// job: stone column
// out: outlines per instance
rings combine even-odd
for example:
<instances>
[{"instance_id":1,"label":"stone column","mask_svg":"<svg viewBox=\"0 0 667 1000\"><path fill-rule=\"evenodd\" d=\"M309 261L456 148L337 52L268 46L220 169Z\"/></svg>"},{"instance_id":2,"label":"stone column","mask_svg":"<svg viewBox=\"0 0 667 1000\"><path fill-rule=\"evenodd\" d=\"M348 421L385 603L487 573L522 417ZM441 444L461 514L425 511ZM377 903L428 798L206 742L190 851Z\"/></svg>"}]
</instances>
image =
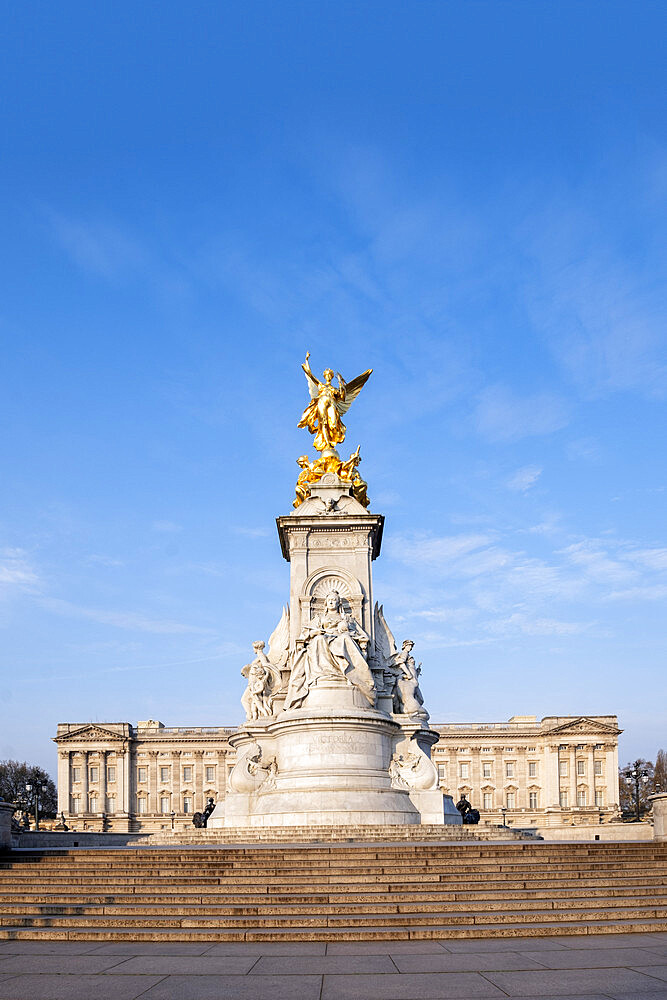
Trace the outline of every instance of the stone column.
<instances>
[{"instance_id":1,"label":"stone column","mask_svg":"<svg viewBox=\"0 0 667 1000\"><path fill-rule=\"evenodd\" d=\"M516 746L514 754L516 762L515 769L516 778L515 783L517 787L516 796L516 806L517 810L526 809L528 804L527 791L528 780L527 773L527 759L525 747L521 746Z\"/></svg>"},{"instance_id":2,"label":"stone column","mask_svg":"<svg viewBox=\"0 0 667 1000\"><path fill-rule=\"evenodd\" d=\"M58 797L58 813L64 812L69 814L71 807L71 766L70 757L71 755L69 751L59 751L58 756L58 779L57 783Z\"/></svg>"},{"instance_id":3,"label":"stone column","mask_svg":"<svg viewBox=\"0 0 667 1000\"><path fill-rule=\"evenodd\" d=\"M652 811L654 822L654 839L658 841L667 841L667 792L661 792L649 796L649 800L652 805Z\"/></svg>"},{"instance_id":4,"label":"stone column","mask_svg":"<svg viewBox=\"0 0 667 1000\"><path fill-rule=\"evenodd\" d=\"M2 801L0 801L0 850L10 850L12 846L11 825L11 820L14 810L14 804Z\"/></svg>"},{"instance_id":5,"label":"stone column","mask_svg":"<svg viewBox=\"0 0 667 1000\"><path fill-rule=\"evenodd\" d=\"M203 751L194 751L194 758L193 784L194 788L194 811L203 811L205 805L203 795Z\"/></svg>"},{"instance_id":6,"label":"stone column","mask_svg":"<svg viewBox=\"0 0 667 1000\"><path fill-rule=\"evenodd\" d=\"M596 807L595 796L596 787L595 764L595 757L594 744L589 744L587 747L587 766L589 773L588 778L589 800L589 805L594 808Z\"/></svg>"},{"instance_id":7,"label":"stone column","mask_svg":"<svg viewBox=\"0 0 667 1000\"><path fill-rule=\"evenodd\" d=\"M121 815L127 813L126 802L125 761L126 752L118 749L116 751L116 812Z\"/></svg>"},{"instance_id":8,"label":"stone column","mask_svg":"<svg viewBox=\"0 0 667 1000\"><path fill-rule=\"evenodd\" d=\"M107 809L107 751L102 748L99 752L99 795L101 802L100 813L106 813Z\"/></svg>"},{"instance_id":9,"label":"stone column","mask_svg":"<svg viewBox=\"0 0 667 1000\"><path fill-rule=\"evenodd\" d=\"M569 798L570 808L575 808L577 805L577 783L578 779L576 762L577 754L576 745L569 747Z\"/></svg>"},{"instance_id":10,"label":"stone column","mask_svg":"<svg viewBox=\"0 0 667 1000\"><path fill-rule=\"evenodd\" d=\"M123 782L123 810L129 817L134 811L134 803L133 799L134 789L134 784L132 780L132 756L129 746L124 753L122 758Z\"/></svg>"},{"instance_id":11,"label":"stone column","mask_svg":"<svg viewBox=\"0 0 667 1000\"><path fill-rule=\"evenodd\" d=\"M82 813L87 814L89 811L89 755L88 751L81 751L82 765Z\"/></svg>"},{"instance_id":12,"label":"stone column","mask_svg":"<svg viewBox=\"0 0 667 1000\"><path fill-rule=\"evenodd\" d=\"M158 796L158 758L159 752L156 750L149 750L149 757L148 791L149 797L147 813L158 813L159 809Z\"/></svg>"},{"instance_id":13,"label":"stone column","mask_svg":"<svg viewBox=\"0 0 667 1000\"><path fill-rule=\"evenodd\" d=\"M618 747L617 742L606 748L606 783L608 798L608 805L614 807L618 810L620 806L619 773L618 764Z\"/></svg>"},{"instance_id":14,"label":"stone column","mask_svg":"<svg viewBox=\"0 0 667 1000\"><path fill-rule=\"evenodd\" d=\"M181 812L180 790L181 786L181 766L180 751L176 750L172 752L171 792L172 796L171 809L177 814Z\"/></svg>"}]
</instances>

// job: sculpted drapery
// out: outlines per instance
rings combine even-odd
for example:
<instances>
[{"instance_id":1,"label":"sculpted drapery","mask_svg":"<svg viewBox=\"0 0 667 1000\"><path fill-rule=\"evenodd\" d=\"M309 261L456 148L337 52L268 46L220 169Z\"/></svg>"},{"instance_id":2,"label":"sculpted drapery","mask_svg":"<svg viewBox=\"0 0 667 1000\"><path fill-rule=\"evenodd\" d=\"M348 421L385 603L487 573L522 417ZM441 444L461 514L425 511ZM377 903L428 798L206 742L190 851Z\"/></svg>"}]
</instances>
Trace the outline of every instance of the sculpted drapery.
<instances>
[{"instance_id":1,"label":"sculpted drapery","mask_svg":"<svg viewBox=\"0 0 667 1000\"><path fill-rule=\"evenodd\" d=\"M310 688L323 678L343 678L360 690L371 707L375 705L375 689L373 676L362 651L368 641L368 637L353 617L343 612L339 594L335 591L327 595L324 612L314 617L303 629L297 644L297 653L293 663L285 709L300 708Z\"/></svg>"},{"instance_id":2,"label":"sculpted drapery","mask_svg":"<svg viewBox=\"0 0 667 1000\"><path fill-rule=\"evenodd\" d=\"M360 392L373 370L368 370L348 383L338 373L338 388L332 384L334 373L330 368L323 372L324 382L317 379L310 368L308 352L302 367L307 378L311 402L304 411L297 426L306 428L315 435L314 448L318 451L336 454L335 446L345 440L346 428L341 418L347 411Z\"/></svg>"}]
</instances>

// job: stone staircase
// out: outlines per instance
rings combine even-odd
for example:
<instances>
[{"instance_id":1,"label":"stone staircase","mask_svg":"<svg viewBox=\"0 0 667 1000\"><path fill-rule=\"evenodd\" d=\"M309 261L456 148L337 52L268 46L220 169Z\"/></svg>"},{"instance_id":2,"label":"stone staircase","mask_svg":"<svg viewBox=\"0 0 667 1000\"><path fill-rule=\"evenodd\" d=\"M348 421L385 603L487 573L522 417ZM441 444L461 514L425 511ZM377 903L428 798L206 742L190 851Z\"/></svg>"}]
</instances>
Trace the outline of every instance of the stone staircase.
<instances>
[{"instance_id":1,"label":"stone staircase","mask_svg":"<svg viewBox=\"0 0 667 1000\"><path fill-rule=\"evenodd\" d=\"M149 846L163 846L205 844L209 845L271 843L385 842L400 841L423 842L505 840L511 841L531 839L543 839L534 831L498 826L473 826L432 824L347 826L330 824L325 826L237 827L172 832L167 830L147 836L143 843Z\"/></svg>"},{"instance_id":2,"label":"stone staircase","mask_svg":"<svg viewBox=\"0 0 667 1000\"><path fill-rule=\"evenodd\" d=\"M245 846L93 849L11 852L0 857L0 938L138 941L318 941L530 936L667 930L667 844L628 843L440 842L425 843L257 844Z\"/></svg>"}]
</instances>

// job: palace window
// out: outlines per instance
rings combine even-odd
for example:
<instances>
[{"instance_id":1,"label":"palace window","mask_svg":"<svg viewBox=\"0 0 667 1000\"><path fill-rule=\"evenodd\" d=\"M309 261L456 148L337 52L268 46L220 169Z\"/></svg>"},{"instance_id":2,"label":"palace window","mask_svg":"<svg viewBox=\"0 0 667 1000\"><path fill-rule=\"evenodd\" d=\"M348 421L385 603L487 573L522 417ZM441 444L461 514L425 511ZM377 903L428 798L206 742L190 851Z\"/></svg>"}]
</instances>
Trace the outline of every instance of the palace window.
<instances>
[{"instance_id":1,"label":"palace window","mask_svg":"<svg viewBox=\"0 0 667 1000\"><path fill-rule=\"evenodd\" d=\"M97 813L97 806L98 798L96 794L89 795L89 812L93 813Z\"/></svg>"},{"instance_id":2,"label":"palace window","mask_svg":"<svg viewBox=\"0 0 667 1000\"><path fill-rule=\"evenodd\" d=\"M506 762L505 767L505 774L506 778L514 778L514 762Z\"/></svg>"},{"instance_id":3,"label":"palace window","mask_svg":"<svg viewBox=\"0 0 667 1000\"><path fill-rule=\"evenodd\" d=\"M183 801L183 813L192 813L192 806L193 802L192 797L188 796L184 796Z\"/></svg>"},{"instance_id":4,"label":"palace window","mask_svg":"<svg viewBox=\"0 0 667 1000\"><path fill-rule=\"evenodd\" d=\"M206 766L205 770L206 780L207 782L211 782L215 781L215 766Z\"/></svg>"},{"instance_id":5,"label":"palace window","mask_svg":"<svg viewBox=\"0 0 667 1000\"><path fill-rule=\"evenodd\" d=\"M491 762L484 761L482 765L483 778L491 778L492 772L492 767Z\"/></svg>"},{"instance_id":6,"label":"palace window","mask_svg":"<svg viewBox=\"0 0 667 1000\"><path fill-rule=\"evenodd\" d=\"M160 766L160 781L164 783L169 781L170 775L170 768L167 766Z\"/></svg>"},{"instance_id":7,"label":"palace window","mask_svg":"<svg viewBox=\"0 0 667 1000\"><path fill-rule=\"evenodd\" d=\"M538 808L538 796L537 792L529 792L529 808L534 809Z\"/></svg>"},{"instance_id":8,"label":"palace window","mask_svg":"<svg viewBox=\"0 0 667 1000\"><path fill-rule=\"evenodd\" d=\"M561 808L568 808L568 793L563 791L559 794L559 802Z\"/></svg>"},{"instance_id":9,"label":"palace window","mask_svg":"<svg viewBox=\"0 0 667 1000\"><path fill-rule=\"evenodd\" d=\"M147 813L147 803L148 801L146 796L140 796L137 800L138 813L143 814Z\"/></svg>"},{"instance_id":10,"label":"palace window","mask_svg":"<svg viewBox=\"0 0 667 1000\"><path fill-rule=\"evenodd\" d=\"M506 805L509 810L515 808L515 794L512 792L508 792L506 796Z\"/></svg>"},{"instance_id":11,"label":"palace window","mask_svg":"<svg viewBox=\"0 0 667 1000\"><path fill-rule=\"evenodd\" d=\"M460 778L465 779L469 778L469 762L460 762Z\"/></svg>"},{"instance_id":12,"label":"palace window","mask_svg":"<svg viewBox=\"0 0 667 1000\"><path fill-rule=\"evenodd\" d=\"M595 805L599 807L604 806L604 792L601 790L595 790Z\"/></svg>"},{"instance_id":13,"label":"palace window","mask_svg":"<svg viewBox=\"0 0 667 1000\"><path fill-rule=\"evenodd\" d=\"M139 766L137 769L137 778L138 782L146 782L148 777L148 768L145 766Z\"/></svg>"},{"instance_id":14,"label":"palace window","mask_svg":"<svg viewBox=\"0 0 667 1000\"><path fill-rule=\"evenodd\" d=\"M568 762L560 760L559 765L559 773L560 777L568 777Z\"/></svg>"},{"instance_id":15,"label":"palace window","mask_svg":"<svg viewBox=\"0 0 667 1000\"><path fill-rule=\"evenodd\" d=\"M447 776L447 768L445 764L437 764L438 774L438 780L440 784L446 784Z\"/></svg>"},{"instance_id":16,"label":"palace window","mask_svg":"<svg viewBox=\"0 0 667 1000\"><path fill-rule=\"evenodd\" d=\"M493 797L491 793L483 793L483 809L488 810L493 809Z\"/></svg>"},{"instance_id":17,"label":"palace window","mask_svg":"<svg viewBox=\"0 0 667 1000\"><path fill-rule=\"evenodd\" d=\"M587 794L586 790L581 790L577 792L577 807L585 807L587 804Z\"/></svg>"},{"instance_id":18,"label":"palace window","mask_svg":"<svg viewBox=\"0 0 667 1000\"><path fill-rule=\"evenodd\" d=\"M183 767L183 782L192 782L192 766L188 765Z\"/></svg>"},{"instance_id":19,"label":"palace window","mask_svg":"<svg viewBox=\"0 0 667 1000\"><path fill-rule=\"evenodd\" d=\"M107 781L110 783L114 783L116 780L116 766L107 766Z\"/></svg>"},{"instance_id":20,"label":"palace window","mask_svg":"<svg viewBox=\"0 0 667 1000\"><path fill-rule=\"evenodd\" d=\"M585 776L586 772L586 760L577 760L577 776Z\"/></svg>"},{"instance_id":21,"label":"palace window","mask_svg":"<svg viewBox=\"0 0 667 1000\"><path fill-rule=\"evenodd\" d=\"M532 778L537 778L537 761L528 761L528 776Z\"/></svg>"},{"instance_id":22,"label":"palace window","mask_svg":"<svg viewBox=\"0 0 667 1000\"><path fill-rule=\"evenodd\" d=\"M106 801L106 811L110 814L114 814L116 810L116 795L108 795Z\"/></svg>"},{"instance_id":23,"label":"palace window","mask_svg":"<svg viewBox=\"0 0 667 1000\"><path fill-rule=\"evenodd\" d=\"M94 783L98 781L99 770L97 766L91 766L89 769L90 783Z\"/></svg>"},{"instance_id":24,"label":"palace window","mask_svg":"<svg viewBox=\"0 0 667 1000\"><path fill-rule=\"evenodd\" d=\"M81 777L81 767L77 766L72 766L72 781L76 782L80 781Z\"/></svg>"},{"instance_id":25,"label":"palace window","mask_svg":"<svg viewBox=\"0 0 667 1000\"><path fill-rule=\"evenodd\" d=\"M601 776L603 773L603 760L594 760L594 774L597 776Z\"/></svg>"},{"instance_id":26,"label":"palace window","mask_svg":"<svg viewBox=\"0 0 667 1000\"><path fill-rule=\"evenodd\" d=\"M161 796L160 801L160 812L164 814L170 812L170 796Z\"/></svg>"},{"instance_id":27,"label":"palace window","mask_svg":"<svg viewBox=\"0 0 667 1000\"><path fill-rule=\"evenodd\" d=\"M80 814L80 800L78 796L72 797L71 802L71 808L70 810L72 814Z\"/></svg>"}]
</instances>

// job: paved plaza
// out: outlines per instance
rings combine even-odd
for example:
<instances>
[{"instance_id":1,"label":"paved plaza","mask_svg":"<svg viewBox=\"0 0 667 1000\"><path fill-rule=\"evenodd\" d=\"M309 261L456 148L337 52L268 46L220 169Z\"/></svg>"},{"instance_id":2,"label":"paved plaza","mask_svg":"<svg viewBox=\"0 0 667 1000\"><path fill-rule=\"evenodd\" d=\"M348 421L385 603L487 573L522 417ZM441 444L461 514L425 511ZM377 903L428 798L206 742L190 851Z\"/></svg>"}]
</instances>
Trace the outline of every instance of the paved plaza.
<instances>
[{"instance_id":1,"label":"paved plaza","mask_svg":"<svg viewBox=\"0 0 667 1000\"><path fill-rule=\"evenodd\" d=\"M667 997L667 932L645 934L611 934L590 936L420 941L265 943L103 943L64 941L0 941L0 1000L243 1000L435 1000L513 997L567 1000L659 1000Z\"/></svg>"}]
</instances>

